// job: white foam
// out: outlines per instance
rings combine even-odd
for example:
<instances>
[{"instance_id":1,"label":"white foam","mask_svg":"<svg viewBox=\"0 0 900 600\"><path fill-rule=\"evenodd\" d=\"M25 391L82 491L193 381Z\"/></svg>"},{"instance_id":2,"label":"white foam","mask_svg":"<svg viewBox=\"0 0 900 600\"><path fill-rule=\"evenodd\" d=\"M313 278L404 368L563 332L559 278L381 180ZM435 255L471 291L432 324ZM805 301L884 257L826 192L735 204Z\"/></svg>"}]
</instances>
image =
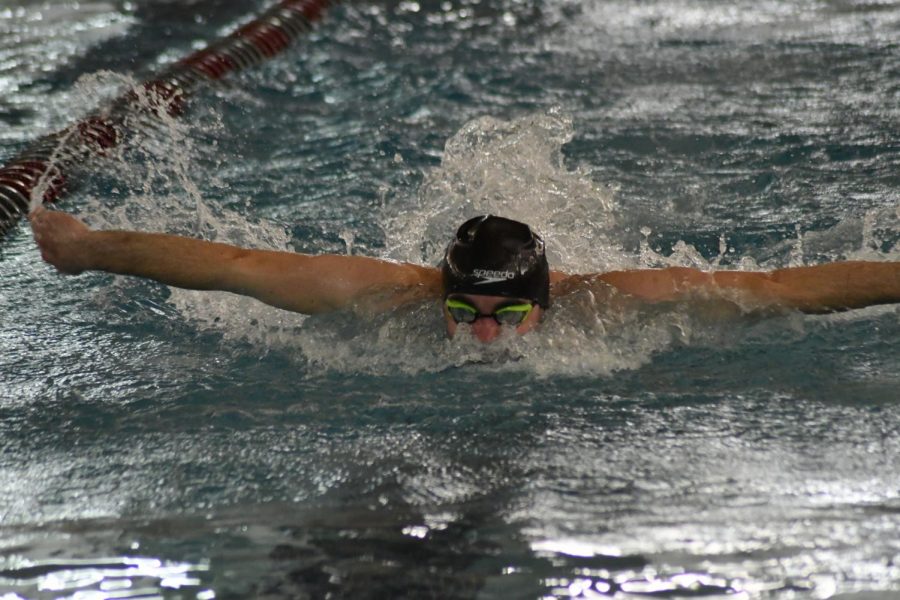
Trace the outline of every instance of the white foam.
<instances>
[{"instance_id":1,"label":"white foam","mask_svg":"<svg viewBox=\"0 0 900 600\"><path fill-rule=\"evenodd\" d=\"M577 168L569 171L563 163L562 147L574 136L573 118L556 108L543 113L530 114L507 122L487 115L467 123L446 144L440 167L428 173L416 196L400 206L392 206L385 218L386 240L389 255L396 259L435 264L440 260L446 243L460 223L474 215L492 213L529 223L545 237L550 265L577 270L604 270L623 262L625 256L608 235L615 230L615 209L612 192L604 186L592 181L587 172Z\"/></svg>"}]
</instances>

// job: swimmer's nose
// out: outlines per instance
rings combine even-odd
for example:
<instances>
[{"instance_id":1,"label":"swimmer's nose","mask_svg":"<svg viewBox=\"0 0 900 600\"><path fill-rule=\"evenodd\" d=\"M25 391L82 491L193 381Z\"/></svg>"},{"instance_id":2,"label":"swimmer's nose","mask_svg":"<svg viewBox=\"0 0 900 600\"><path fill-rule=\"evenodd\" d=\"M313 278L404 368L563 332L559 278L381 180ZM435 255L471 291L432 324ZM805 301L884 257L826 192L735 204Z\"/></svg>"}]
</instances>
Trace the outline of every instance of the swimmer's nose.
<instances>
[{"instance_id":1,"label":"swimmer's nose","mask_svg":"<svg viewBox=\"0 0 900 600\"><path fill-rule=\"evenodd\" d=\"M500 326L492 317L480 317L473 322L471 327L473 333L480 342L489 342L496 338L500 332Z\"/></svg>"}]
</instances>

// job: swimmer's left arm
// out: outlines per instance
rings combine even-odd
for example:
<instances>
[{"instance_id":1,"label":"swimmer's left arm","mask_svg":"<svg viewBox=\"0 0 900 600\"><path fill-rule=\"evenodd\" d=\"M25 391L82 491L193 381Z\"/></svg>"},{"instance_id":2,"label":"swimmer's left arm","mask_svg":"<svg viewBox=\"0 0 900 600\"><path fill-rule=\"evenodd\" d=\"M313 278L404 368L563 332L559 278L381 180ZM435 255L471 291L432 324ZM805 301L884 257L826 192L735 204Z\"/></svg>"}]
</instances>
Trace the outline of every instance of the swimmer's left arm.
<instances>
[{"instance_id":1,"label":"swimmer's left arm","mask_svg":"<svg viewBox=\"0 0 900 600\"><path fill-rule=\"evenodd\" d=\"M721 297L752 308L786 307L809 313L825 313L860 308L867 306L900 302L900 262L884 262L848 261L812 266L785 268L767 272L727 271L708 272L678 267L650 270L617 271L601 274L597 278L625 293L646 301L656 302L686 299L692 296Z\"/></svg>"},{"instance_id":2,"label":"swimmer's left arm","mask_svg":"<svg viewBox=\"0 0 900 600\"><path fill-rule=\"evenodd\" d=\"M325 254L321 255L309 255L276 251L254 250L242 252L236 257L222 288L236 293L252 296L267 304L296 312L311 314L348 309L369 313L383 312L404 303L440 297L440 273L436 268L369 257Z\"/></svg>"},{"instance_id":3,"label":"swimmer's left arm","mask_svg":"<svg viewBox=\"0 0 900 600\"><path fill-rule=\"evenodd\" d=\"M253 297L275 307L307 314L362 307L372 312L384 311L405 302L440 297L440 272L436 268L359 256L331 255L309 255L282 251L251 249L173 235L127 231L94 231L69 214L40 208L29 215L35 239L44 259L63 273L75 275L89 270L142 277L183 289L226 291Z\"/></svg>"}]
</instances>

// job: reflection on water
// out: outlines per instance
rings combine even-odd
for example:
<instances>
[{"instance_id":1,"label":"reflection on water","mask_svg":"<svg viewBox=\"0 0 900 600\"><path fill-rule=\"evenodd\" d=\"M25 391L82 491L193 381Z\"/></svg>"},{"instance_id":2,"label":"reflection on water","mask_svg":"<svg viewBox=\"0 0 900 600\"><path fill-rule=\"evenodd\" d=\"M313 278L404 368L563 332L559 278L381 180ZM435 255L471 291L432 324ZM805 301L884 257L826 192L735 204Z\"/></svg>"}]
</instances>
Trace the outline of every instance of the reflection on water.
<instances>
[{"instance_id":1,"label":"reflection on water","mask_svg":"<svg viewBox=\"0 0 900 600\"><path fill-rule=\"evenodd\" d=\"M0 572L0 586L8 592L0 597L4 600L16 600L22 598L33 600L56 598L103 600L161 597L172 598L176 597L209 600L216 597L213 591L204 587L201 577L208 569L208 565L198 565L150 558L128 557L112 558L74 559L35 561L8 558L3 561L3 568Z\"/></svg>"},{"instance_id":2,"label":"reflection on water","mask_svg":"<svg viewBox=\"0 0 900 600\"><path fill-rule=\"evenodd\" d=\"M408 504L402 497L406 492L395 481L372 489L364 496L321 507L274 503L234 507L195 517L174 517L161 520L71 523L47 527L39 546L23 544L3 560L0 578L5 600L151 598L183 599L242 598L445 598L449 599L572 598L796 597L828 598L838 589L865 589L866 576L900 576L897 568L867 571L863 560L845 565L842 573L821 571L810 561L827 549L774 547L734 553L712 546L690 558L677 553L621 553L617 548L570 538L527 540L516 523L504 522L505 502L514 499L502 490L461 502L433 506ZM58 539L77 530L84 538L110 538L110 525L119 539L142 539L147 546L170 545L175 532L182 552L204 547L213 560L190 563L142 557L24 559L22 554L72 554ZM767 577L746 569L754 560L766 564Z\"/></svg>"},{"instance_id":3,"label":"reflection on water","mask_svg":"<svg viewBox=\"0 0 900 600\"><path fill-rule=\"evenodd\" d=\"M209 562L190 563L128 556L114 558L25 560L14 555L4 560L0 576L4 600L159 598L209 600L213 598L350 598L359 599L404 598L491 599L553 597L558 598L612 597L623 594L658 597L711 596L740 592L740 583L709 574L654 567L645 557L584 552L584 545L567 541L526 543L512 528L498 520L498 497L475 499L430 510L402 503L395 484L372 491L371 502L350 502L338 509L304 509L289 505L256 505L251 516L241 507L200 518L178 518L140 523L119 522L120 537L142 537L151 545L159 543L162 535L177 530L183 547L199 542L216 547L214 562L229 565L212 575ZM63 525L56 533L77 530L88 536L105 536L102 522ZM40 551L55 554L72 552L44 539ZM35 553L38 549L22 545L17 551Z\"/></svg>"}]
</instances>

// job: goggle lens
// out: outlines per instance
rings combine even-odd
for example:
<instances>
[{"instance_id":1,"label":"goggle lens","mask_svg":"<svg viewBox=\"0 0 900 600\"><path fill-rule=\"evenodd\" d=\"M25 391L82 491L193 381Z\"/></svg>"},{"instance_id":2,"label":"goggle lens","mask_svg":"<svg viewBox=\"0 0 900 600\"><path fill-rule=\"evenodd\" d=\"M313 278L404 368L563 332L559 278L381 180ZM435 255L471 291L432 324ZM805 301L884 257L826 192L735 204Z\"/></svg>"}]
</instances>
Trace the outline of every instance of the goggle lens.
<instances>
[{"instance_id":1,"label":"goggle lens","mask_svg":"<svg viewBox=\"0 0 900 600\"><path fill-rule=\"evenodd\" d=\"M456 323L471 323L475 321L479 315L478 311L472 306L456 301L447 299L446 305L451 316Z\"/></svg>"},{"instance_id":2,"label":"goggle lens","mask_svg":"<svg viewBox=\"0 0 900 600\"><path fill-rule=\"evenodd\" d=\"M533 308L533 304L516 304L506 306L497 310L492 314L495 320L502 325L519 325L527 318Z\"/></svg>"},{"instance_id":3,"label":"goggle lens","mask_svg":"<svg viewBox=\"0 0 900 600\"><path fill-rule=\"evenodd\" d=\"M453 319L457 323L471 324L480 317L490 316L500 325L518 326L525 321L533 308L534 303L522 303L503 306L486 315L481 313L473 306L465 302L455 299L449 298L445 301L447 309Z\"/></svg>"}]
</instances>

